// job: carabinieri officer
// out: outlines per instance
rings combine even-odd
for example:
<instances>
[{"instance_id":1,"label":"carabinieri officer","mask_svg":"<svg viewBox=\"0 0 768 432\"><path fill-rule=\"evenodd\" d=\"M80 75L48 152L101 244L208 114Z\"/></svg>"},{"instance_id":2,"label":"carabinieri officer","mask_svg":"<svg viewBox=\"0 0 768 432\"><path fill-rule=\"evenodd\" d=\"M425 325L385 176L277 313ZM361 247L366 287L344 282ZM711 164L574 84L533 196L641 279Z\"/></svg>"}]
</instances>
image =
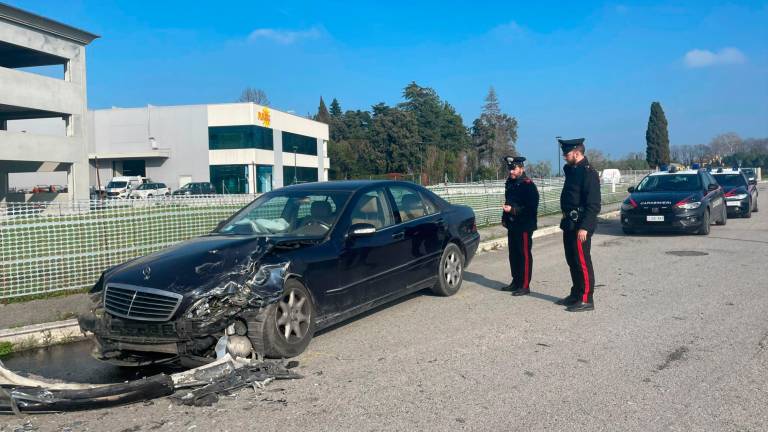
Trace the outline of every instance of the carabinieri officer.
<instances>
[{"instance_id":1,"label":"carabinieri officer","mask_svg":"<svg viewBox=\"0 0 768 432\"><path fill-rule=\"evenodd\" d=\"M532 252L532 235L537 227L537 216L539 200L539 194L537 188L531 179L525 174L524 157L505 156L503 160L509 173L505 185L505 202L503 206L502 225L507 228L509 260L513 280L503 291L512 291L513 296L522 296L530 293L529 286L532 273L533 261Z\"/></svg>"},{"instance_id":2,"label":"carabinieri officer","mask_svg":"<svg viewBox=\"0 0 768 432\"><path fill-rule=\"evenodd\" d=\"M563 231L563 243L566 260L570 269L572 284L570 295L555 303L567 306L567 311L574 312L594 310L593 296L595 279L591 256L591 239L597 224L597 217L601 208L600 183L598 173L589 163L585 155L584 138L578 139L564 140L558 139L566 163L564 167L565 181L561 194L560 202L563 215L560 226Z\"/></svg>"}]
</instances>

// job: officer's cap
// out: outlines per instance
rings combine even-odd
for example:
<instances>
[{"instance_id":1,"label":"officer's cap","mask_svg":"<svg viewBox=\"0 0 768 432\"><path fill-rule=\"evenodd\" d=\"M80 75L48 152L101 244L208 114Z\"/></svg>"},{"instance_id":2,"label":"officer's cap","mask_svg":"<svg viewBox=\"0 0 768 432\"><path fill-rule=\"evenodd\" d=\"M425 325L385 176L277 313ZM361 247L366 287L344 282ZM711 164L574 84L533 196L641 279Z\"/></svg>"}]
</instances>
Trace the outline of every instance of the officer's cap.
<instances>
[{"instance_id":1,"label":"officer's cap","mask_svg":"<svg viewBox=\"0 0 768 432\"><path fill-rule=\"evenodd\" d=\"M557 139L561 147L563 155L565 155L577 146L582 145L583 147L585 139L583 138L579 138L575 139L570 139L566 140L562 139Z\"/></svg>"},{"instance_id":2,"label":"officer's cap","mask_svg":"<svg viewBox=\"0 0 768 432\"><path fill-rule=\"evenodd\" d=\"M525 157L517 156L505 156L503 159L504 163L506 163L508 169L511 170L518 166L524 166L524 163L526 159Z\"/></svg>"}]
</instances>

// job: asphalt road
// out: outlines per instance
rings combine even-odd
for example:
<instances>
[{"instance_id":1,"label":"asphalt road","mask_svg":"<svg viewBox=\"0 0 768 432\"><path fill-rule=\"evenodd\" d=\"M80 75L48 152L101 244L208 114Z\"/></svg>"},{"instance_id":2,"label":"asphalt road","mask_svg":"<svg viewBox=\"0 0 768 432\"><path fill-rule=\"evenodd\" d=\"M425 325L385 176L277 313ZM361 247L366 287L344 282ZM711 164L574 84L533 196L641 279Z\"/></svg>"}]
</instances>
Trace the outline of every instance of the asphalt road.
<instances>
[{"instance_id":1,"label":"asphalt road","mask_svg":"<svg viewBox=\"0 0 768 432\"><path fill-rule=\"evenodd\" d=\"M303 380L274 383L262 391L245 390L206 408L179 407L165 400L108 410L32 417L29 421L40 430L181 431L435 430L702 431L768 431L768 188L762 188L761 211L749 219L729 219L727 226L713 226L710 236L647 235L624 237L616 220L601 223L592 244L597 280L594 312L572 314L553 304L570 287L559 234L534 240L533 295L517 298L498 290L509 282L506 249L479 255L466 271L465 286L451 299L418 294L318 335L299 360ZM11 431L26 420L0 417L0 431Z\"/></svg>"}]
</instances>

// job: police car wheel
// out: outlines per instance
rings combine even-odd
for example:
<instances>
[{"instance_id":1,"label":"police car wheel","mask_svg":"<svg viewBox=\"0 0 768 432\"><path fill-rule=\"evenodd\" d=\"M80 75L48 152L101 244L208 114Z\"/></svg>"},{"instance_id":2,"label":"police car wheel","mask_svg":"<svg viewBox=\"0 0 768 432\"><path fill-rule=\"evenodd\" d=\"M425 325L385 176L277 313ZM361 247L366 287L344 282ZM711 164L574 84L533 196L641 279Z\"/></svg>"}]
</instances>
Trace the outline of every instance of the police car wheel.
<instances>
[{"instance_id":1,"label":"police car wheel","mask_svg":"<svg viewBox=\"0 0 768 432\"><path fill-rule=\"evenodd\" d=\"M706 209L703 215L702 219L702 223L700 228L697 233L700 235L708 235L710 232L710 210Z\"/></svg>"},{"instance_id":2,"label":"police car wheel","mask_svg":"<svg viewBox=\"0 0 768 432\"><path fill-rule=\"evenodd\" d=\"M753 205L751 201L751 199L748 206L747 205L747 210L743 215L744 218L751 218L752 215L751 214L753 211Z\"/></svg>"},{"instance_id":3,"label":"police car wheel","mask_svg":"<svg viewBox=\"0 0 768 432\"><path fill-rule=\"evenodd\" d=\"M725 205L722 206L721 216L719 220L717 221L716 222L717 225L726 225L727 221L727 211Z\"/></svg>"},{"instance_id":4,"label":"police car wheel","mask_svg":"<svg viewBox=\"0 0 768 432\"><path fill-rule=\"evenodd\" d=\"M432 291L436 294L442 296L452 296L460 289L463 279L464 256L460 248L454 243L449 243L444 250L440 260L437 274L438 278L436 284L432 287Z\"/></svg>"},{"instance_id":5,"label":"police car wheel","mask_svg":"<svg viewBox=\"0 0 768 432\"><path fill-rule=\"evenodd\" d=\"M753 205L754 205L752 211L754 212L758 212L758 201L759 200L755 199Z\"/></svg>"}]
</instances>

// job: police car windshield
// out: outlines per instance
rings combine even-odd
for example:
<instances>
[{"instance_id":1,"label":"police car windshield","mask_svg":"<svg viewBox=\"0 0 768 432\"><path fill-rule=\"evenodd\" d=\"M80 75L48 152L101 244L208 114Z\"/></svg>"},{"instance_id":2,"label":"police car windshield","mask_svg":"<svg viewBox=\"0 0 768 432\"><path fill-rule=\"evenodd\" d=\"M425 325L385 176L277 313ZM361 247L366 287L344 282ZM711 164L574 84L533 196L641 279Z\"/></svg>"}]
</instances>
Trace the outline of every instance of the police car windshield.
<instances>
[{"instance_id":1,"label":"police car windshield","mask_svg":"<svg viewBox=\"0 0 768 432\"><path fill-rule=\"evenodd\" d=\"M746 186L746 182L741 174L715 174L714 176L718 184L722 186L731 187Z\"/></svg>"},{"instance_id":2,"label":"police car windshield","mask_svg":"<svg viewBox=\"0 0 768 432\"><path fill-rule=\"evenodd\" d=\"M698 174L664 174L660 175L651 175L644 178L635 190L639 192L647 192L668 191L672 192L679 191L685 191L687 192L700 190L701 186Z\"/></svg>"}]
</instances>

